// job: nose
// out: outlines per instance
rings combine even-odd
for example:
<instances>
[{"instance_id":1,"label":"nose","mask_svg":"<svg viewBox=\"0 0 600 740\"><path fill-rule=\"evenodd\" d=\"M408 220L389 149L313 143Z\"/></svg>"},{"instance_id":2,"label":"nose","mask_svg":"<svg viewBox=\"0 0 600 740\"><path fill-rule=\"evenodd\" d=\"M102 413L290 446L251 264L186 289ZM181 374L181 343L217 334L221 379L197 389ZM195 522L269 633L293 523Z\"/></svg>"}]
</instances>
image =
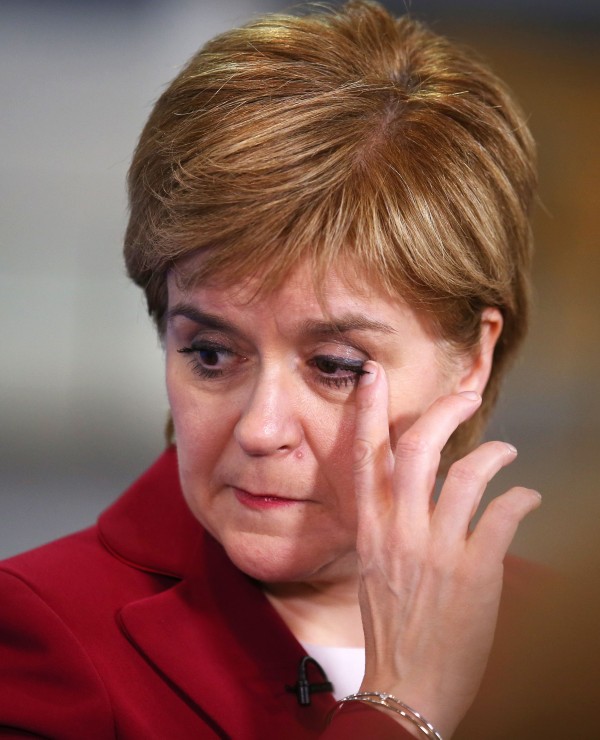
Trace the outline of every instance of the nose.
<instances>
[{"instance_id":1,"label":"nose","mask_svg":"<svg viewBox=\"0 0 600 740\"><path fill-rule=\"evenodd\" d=\"M261 373L245 398L242 410L234 430L234 437L246 454L253 456L264 456L279 453L288 453L297 450L301 444L304 436L301 418L298 412L296 397L291 379L284 378L281 373Z\"/></svg>"}]
</instances>

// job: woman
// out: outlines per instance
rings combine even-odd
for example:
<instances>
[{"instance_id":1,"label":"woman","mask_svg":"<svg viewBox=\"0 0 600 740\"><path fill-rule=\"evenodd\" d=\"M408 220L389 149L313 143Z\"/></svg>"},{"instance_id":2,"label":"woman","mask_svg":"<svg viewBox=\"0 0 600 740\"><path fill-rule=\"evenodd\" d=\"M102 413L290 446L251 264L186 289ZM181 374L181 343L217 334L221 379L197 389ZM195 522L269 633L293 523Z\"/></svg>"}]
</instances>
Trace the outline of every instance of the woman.
<instances>
[{"instance_id":1,"label":"woman","mask_svg":"<svg viewBox=\"0 0 600 740\"><path fill-rule=\"evenodd\" d=\"M492 643L502 588L504 556L520 520L540 503L537 492L514 488L489 504L471 533L468 528L488 481L517 454L503 441L472 448L525 329L530 239L528 216L534 182L532 143L523 119L500 81L468 55L408 18L394 19L378 4L354 2L330 13L268 17L213 39L195 56L159 99L141 136L130 172L131 215L124 246L129 274L143 289L164 344L173 446L88 530L3 563L0 632L0 734L64 738L267 737L451 737L478 692ZM514 611L521 569L507 559L503 615ZM432 496L436 475L448 472L437 503Z\"/></svg>"}]
</instances>

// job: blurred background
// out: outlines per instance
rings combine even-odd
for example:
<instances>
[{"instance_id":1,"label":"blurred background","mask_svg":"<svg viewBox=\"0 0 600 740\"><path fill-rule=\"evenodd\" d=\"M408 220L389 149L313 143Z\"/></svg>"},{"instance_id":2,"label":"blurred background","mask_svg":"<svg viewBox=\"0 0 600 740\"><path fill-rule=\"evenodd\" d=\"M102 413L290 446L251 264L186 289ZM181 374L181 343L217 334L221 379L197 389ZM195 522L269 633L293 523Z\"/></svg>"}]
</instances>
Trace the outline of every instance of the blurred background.
<instances>
[{"instance_id":1,"label":"blurred background","mask_svg":"<svg viewBox=\"0 0 600 740\"><path fill-rule=\"evenodd\" d=\"M275 0L102 0L0 0L0 386L0 558L37 545L90 523L161 451L167 404L163 385L162 352L146 315L141 293L126 280L121 258L121 239L126 220L125 173L137 138L153 102L181 65L208 37L261 13L290 6ZM556 567L593 558L598 547L600 407L600 233L599 224L600 4L584 0L488 0L484 2L412 0L410 11L439 30L476 48L511 85L526 111L539 146L541 190L535 221L537 255L535 264L536 308L529 342L505 389L492 429L519 447L519 460L501 476L493 491L518 481L537 488L544 494L544 506L520 529L514 551ZM405 3L387 4L400 14Z\"/></svg>"}]
</instances>

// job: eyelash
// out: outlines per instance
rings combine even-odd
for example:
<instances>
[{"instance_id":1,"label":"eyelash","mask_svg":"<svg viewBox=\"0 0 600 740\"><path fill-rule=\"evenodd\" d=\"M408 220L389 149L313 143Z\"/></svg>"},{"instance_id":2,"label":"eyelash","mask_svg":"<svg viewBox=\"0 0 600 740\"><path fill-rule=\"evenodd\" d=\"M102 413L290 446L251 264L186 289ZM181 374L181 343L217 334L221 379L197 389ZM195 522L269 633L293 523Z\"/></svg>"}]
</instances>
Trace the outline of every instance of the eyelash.
<instances>
[{"instance_id":1,"label":"eyelash","mask_svg":"<svg viewBox=\"0 0 600 740\"><path fill-rule=\"evenodd\" d=\"M359 378L367 372L363 369L364 361L343 359L334 355L319 355L310 359L307 364L317 370L319 374L317 378L318 382L327 387L332 387L337 389L346 388L350 385L354 387L358 382ZM194 371L203 379L214 379L223 377L225 370L218 368L211 369L201 364L197 356L202 352L211 351L231 356L237 354L223 345L205 341L200 344L183 347L177 350L179 353L192 355L191 364ZM341 376L328 375L322 365L329 365L329 372L344 371L352 374Z\"/></svg>"},{"instance_id":2,"label":"eyelash","mask_svg":"<svg viewBox=\"0 0 600 740\"><path fill-rule=\"evenodd\" d=\"M203 379L215 379L223 376L224 370L220 368L216 368L212 369L201 364L198 357L201 352L211 351L216 353L220 353L231 356L237 353L220 344L207 341L204 341L200 344L192 345L178 349L179 354L191 354L190 363L194 371Z\"/></svg>"},{"instance_id":3,"label":"eyelash","mask_svg":"<svg viewBox=\"0 0 600 740\"><path fill-rule=\"evenodd\" d=\"M353 374L339 377L331 376L326 374L318 376L319 382L328 387L345 388L349 385L355 386L358 382L359 378L367 372L363 369L364 361L360 360L345 360L335 356L327 355L320 355L311 359L308 364L321 372L326 372L321 368L319 368L319 363L328 363L336 370L348 371Z\"/></svg>"}]
</instances>

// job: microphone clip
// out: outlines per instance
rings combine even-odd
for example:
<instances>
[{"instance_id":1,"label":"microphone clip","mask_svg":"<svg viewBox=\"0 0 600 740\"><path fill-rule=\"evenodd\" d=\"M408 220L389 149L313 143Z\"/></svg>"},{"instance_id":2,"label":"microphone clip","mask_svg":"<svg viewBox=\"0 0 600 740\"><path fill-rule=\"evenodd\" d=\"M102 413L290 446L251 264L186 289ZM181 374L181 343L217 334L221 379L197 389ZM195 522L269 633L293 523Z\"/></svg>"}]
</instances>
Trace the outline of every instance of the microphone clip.
<instances>
[{"instance_id":1,"label":"microphone clip","mask_svg":"<svg viewBox=\"0 0 600 740\"><path fill-rule=\"evenodd\" d=\"M317 661L309 656L304 656L299 663L297 681L293 686L285 685L286 692L295 693L299 706L308 706L311 702L311 694L328 691L333 691L333 685L327 678L326 673ZM309 682L307 675L307 669L309 665L313 665L320 674L324 681L313 683Z\"/></svg>"}]
</instances>

